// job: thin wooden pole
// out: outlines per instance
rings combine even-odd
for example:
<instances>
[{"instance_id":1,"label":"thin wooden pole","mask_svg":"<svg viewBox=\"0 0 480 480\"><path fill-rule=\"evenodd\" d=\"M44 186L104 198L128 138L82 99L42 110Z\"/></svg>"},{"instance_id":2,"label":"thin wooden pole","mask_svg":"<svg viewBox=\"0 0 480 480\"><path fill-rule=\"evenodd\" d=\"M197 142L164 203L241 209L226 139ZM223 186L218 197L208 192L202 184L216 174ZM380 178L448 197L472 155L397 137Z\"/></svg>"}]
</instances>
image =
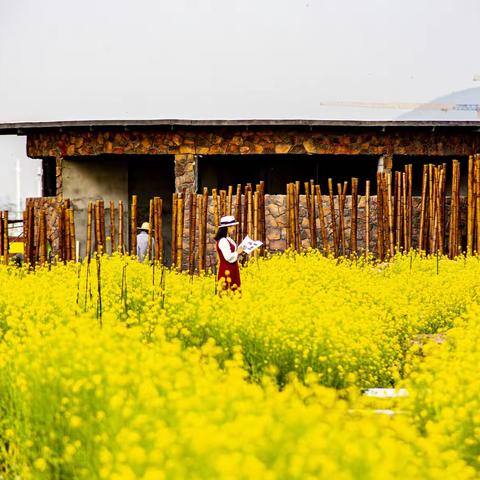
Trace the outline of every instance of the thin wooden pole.
<instances>
[{"instance_id":1,"label":"thin wooden pole","mask_svg":"<svg viewBox=\"0 0 480 480\"><path fill-rule=\"evenodd\" d=\"M217 189L212 189L213 209L215 230L217 230L219 225L219 209L218 200Z\"/></svg>"},{"instance_id":2,"label":"thin wooden pole","mask_svg":"<svg viewBox=\"0 0 480 480\"><path fill-rule=\"evenodd\" d=\"M403 243L404 251L407 252L409 248L408 245L408 211L407 188L407 173L404 171L401 175L402 181L402 207L403 229Z\"/></svg>"},{"instance_id":3,"label":"thin wooden pole","mask_svg":"<svg viewBox=\"0 0 480 480\"><path fill-rule=\"evenodd\" d=\"M412 187L412 165L410 164L406 166L407 190L407 245L406 247L408 251L411 249L412 245L413 221L413 210Z\"/></svg>"},{"instance_id":4,"label":"thin wooden pole","mask_svg":"<svg viewBox=\"0 0 480 480\"><path fill-rule=\"evenodd\" d=\"M429 247L429 252L433 254L434 248L434 238L435 234L434 215L435 208L434 193L434 183L435 169L433 164L428 164L428 171L429 172L428 179L428 238L426 243Z\"/></svg>"},{"instance_id":5,"label":"thin wooden pole","mask_svg":"<svg viewBox=\"0 0 480 480\"><path fill-rule=\"evenodd\" d=\"M296 248L299 252L302 247L300 227L300 221L301 223L300 216L300 181L296 181L294 188L294 204L295 226L295 239Z\"/></svg>"},{"instance_id":6,"label":"thin wooden pole","mask_svg":"<svg viewBox=\"0 0 480 480\"><path fill-rule=\"evenodd\" d=\"M293 184L288 182L287 187L287 195L286 199L287 207L287 248L295 249L294 230L293 195L292 191L293 189Z\"/></svg>"},{"instance_id":7,"label":"thin wooden pole","mask_svg":"<svg viewBox=\"0 0 480 480\"><path fill-rule=\"evenodd\" d=\"M383 216L383 175L381 172L377 172L377 256L381 261L384 257L384 239Z\"/></svg>"},{"instance_id":8,"label":"thin wooden pole","mask_svg":"<svg viewBox=\"0 0 480 480\"><path fill-rule=\"evenodd\" d=\"M155 218L156 234L156 258L163 266L164 258L164 247L163 224L163 199L159 197L155 197L155 202L156 214Z\"/></svg>"},{"instance_id":9,"label":"thin wooden pole","mask_svg":"<svg viewBox=\"0 0 480 480\"><path fill-rule=\"evenodd\" d=\"M207 245L206 246L207 239L207 235L208 213L208 205L209 201L208 188L204 186L203 193L203 211L202 230L203 234L202 236L203 240L202 244L203 256L203 268L206 269L206 265Z\"/></svg>"},{"instance_id":10,"label":"thin wooden pole","mask_svg":"<svg viewBox=\"0 0 480 480\"><path fill-rule=\"evenodd\" d=\"M358 212L358 178L352 178L351 181L351 220L350 243L350 253L357 255L357 234Z\"/></svg>"},{"instance_id":11,"label":"thin wooden pole","mask_svg":"<svg viewBox=\"0 0 480 480\"><path fill-rule=\"evenodd\" d=\"M115 203L111 199L109 208L110 220L110 229L111 249L111 253L113 253L117 250L116 245L116 236L115 215Z\"/></svg>"},{"instance_id":12,"label":"thin wooden pole","mask_svg":"<svg viewBox=\"0 0 480 480\"><path fill-rule=\"evenodd\" d=\"M226 204L226 193L228 193L224 190L220 190L220 216L222 217L226 215L226 211L227 207Z\"/></svg>"},{"instance_id":13,"label":"thin wooden pole","mask_svg":"<svg viewBox=\"0 0 480 480\"><path fill-rule=\"evenodd\" d=\"M365 255L367 258L369 254L370 232L370 181L367 179L365 189Z\"/></svg>"},{"instance_id":14,"label":"thin wooden pole","mask_svg":"<svg viewBox=\"0 0 480 480\"><path fill-rule=\"evenodd\" d=\"M124 212L123 201L119 199L118 203L119 219L118 240L118 248L121 254L125 253L124 236Z\"/></svg>"},{"instance_id":15,"label":"thin wooden pole","mask_svg":"<svg viewBox=\"0 0 480 480\"><path fill-rule=\"evenodd\" d=\"M474 230L475 234L474 241L474 250L477 254L480 253L480 159L475 154L474 158L475 168L474 166L475 174L475 226Z\"/></svg>"},{"instance_id":16,"label":"thin wooden pole","mask_svg":"<svg viewBox=\"0 0 480 480\"><path fill-rule=\"evenodd\" d=\"M45 215L45 211L42 206L39 211L39 219L40 239L39 250L40 260L40 264L43 265L46 263L46 246Z\"/></svg>"},{"instance_id":17,"label":"thin wooden pole","mask_svg":"<svg viewBox=\"0 0 480 480\"><path fill-rule=\"evenodd\" d=\"M389 250L390 256L394 256L394 242L393 207L392 200L393 202L392 195L392 177L391 172L387 172L386 176L387 182L387 198L388 220L389 244Z\"/></svg>"},{"instance_id":18,"label":"thin wooden pole","mask_svg":"<svg viewBox=\"0 0 480 480\"><path fill-rule=\"evenodd\" d=\"M338 200L339 210L339 223L338 227L339 229L338 234L339 242L341 246L341 251L342 255L346 255L345 227L344 218L344 205L345 201L342 187L342 183L337 183Z\"/></svg>"},{"instance_id":19,"label":"thin wooden pole","mask_svg":"<svg viewBox=\"0 0 480 480\"><path fill-rule=\"evenodd\" d=\"M101 232L100 221L101 223L100 206L98 199L95 204L95 243L96 251L98 254L102 254L103 246L101 240ZM70 249L70 245L68 241L67 240L68 247L66 248ZM68 212L67 215L68 217Z\"/></svg>"},{"instance_id":20,"label":"thin wooden pole","mask_svg":"<svg viewBox=\"0 0 480 480\"><path fill-rule=\"evenodd\" d=\"M235 218L238 223L236 227L236 241L238 245L241 241L242 239L241 226L242 222L241 215L241 184L237 184L237 187L235 199Z\"/></svg>"},{"instance_id":21,"label":"thin wooden pole","mask_svg":"<svg viewBox=\"0 0 480 480\"><path fill-rule=\"evenodd\" d=\"M183 239L184 217L184 197L179 197L177 201L177 224L176 235L177 235L176 239L177 245L176 249L177 255L176 260L176 264L177 270L181 272L183 268Z\"/></svg>"},{"instance_id":22,"label":"thin wooden pole","mask_svg":"<svg viewBox=\"0 0 480 480\"><path fill-rule=\"evenodd\" d=\"M232 203L233 187L234 186L230 185L228 186L227 197L227 215L232 215L232 211L233 207Z\"/></svg>"},{"instance_id":23,"label":"thin wooden pole","mask_svg":"<svg viewBox=\"0 0 480 480\"><path fill-rule=\"evenodd\" d=\"M249 187L247 193L248 198L247 199L247 233L251 238L253 234L253 202L252 191L251 187Z\"/></svg>"},{"instance_id":24,"label":"thin wooden pole","mask_svg":"<svg viewBox=\"0 0 480 480\"><path fill-rule=\"evenodd\" d=\"M199 196L198 199L198 250L197 248L198 256L198 270L200 274L204 269L204 241L203 214L203 196Z\"/></svg>"},{"instance_id":25,"label":"thin wooden pole","mask_svg":"<svg viewBox=\"0 0 480 480\"><path fill-rule=\"evenodd\" d=\"M315 201L316 191L314 181L312 178L310 181L311 210L310 215L312 219L312 235L311 233L312 241L312 247L317 249L318 245L317 231L316 214L316 210Z\"/></svg>"},{"instance_id":26,"label":"thin wooden pole","mask_svg":"<svg viewBox=\"0 0 480 480\"><path fill-rule=\"evenodd\" d=\"M397 171L395 172L394 195L394 215L395 237L395 247L399 252L401 245L402 223L401 191L401 172Z\"/></svg>"},{"instance_id":27,"label":"thin wooden pole","mask_svg":"<svg viewBox=\"0 0 480 480\"><path fill-rule=\"evenodd\" d=\"M258 209L259 197L258 187L253 195L253 231L254 239L257 240L259 239L259 213Z\"/></svg>"},{"instance_id":28,"label":"thin wooden pole","mask_svg":"<svg viewBox=\"0 0 480 480\"><path fill-rule=\"evenodd\" d=\"M422 185L420 211L419 237L418 242L418 249L421 251L426 250L424 242L425 228L426 206L426 202L428 175L428 166L423 164Z\"/></svg>"},{"instance_id":29,"label":"thin wooden pole","mask_svg":"<svg viewBox=\"0 0 480 480\"><path fill-rule=\"evenodd\" d=\"M137 255L137 195L132 195L131 216L131 246L130 253L133 257Z\"/></svg>"},{"instance_id":30,"label":"thin wooden pole","mask_svg":"<svg viewBox=\"0 0 480 480\"><path fill-rule=\"evenodd\" d=\"M474 188L474 159L472 155L470 155L468 165L468 180L467 203L467 255L472 255L473 251L473 233L475 213Z\"/></svg>"},{"instance_id":31,"label":"thin wooden pole","mask_svg":"<svg viewBox=\"0 0 480 480\"><path fill-rule=\"evenodd\" d=\"M337 229L336 220L335 207L333 191L333 183L331 178L329 178L328 181L329 198L330 204L330 211L331 229L333 241L333 245L334 255L338 257L338 250L339 250L338 246Z\"/></svg>"},{"instance_id":32,"label":"thin wooden pole","mask_svg":"<svg viewBox=\"0 0 480 480\"><path fill-rule=\"evenodd\" d=\"M193 190L190 194L190 220L189 225L190 229L189 234L189 274L193 275L195 268L195 245L196 223L197 197Z\"/></svg>"},{"instance_id":33,"label":"thin wooden pole","mask_svg":"<svg viewBox=\"0 0 480 480\"><path fill-rule=\"evenodd\" d=\"M88 202L87 219L87 225L86 246L85 255L88 261L89 264L91 259L92 245L92 221L93 207L92 202Z\"/></svg>"},{"instance_id":34,"label":"thin wooden pole","mask_svg":"<svg viewBox=\"0 0 480 480\"><path fill-rule=\"evenodd\" d=\"M102 247L102 253L107 253L106 244L106 240L105 219L105 210L104 201L100 199L99 203L100 209L100 235Z\"/></svg>"},{"instance_id":35,"label":"thin wooden pole","mask_svg":"<svg viewBox=\"0 0 480 480\"><path fill-rule=\"evenodd\" d=\"M147 239L147 250L145 258L150 262L153 260L152 255L152 239L154 234L153 230L154 226L154 203L153 199L149 199L149 227Z\"/></svg>"},{"instance_id":36,"label":"thin wooden pole","mask_svg":"<svg viewBox=\"0 0 480 480\"><path fill-rule=\"evenodd\" d=\"M66 211L68 211L68 216L70 235L70 246L71 250L70 257L71 260L76 261L76 240L75 229L74 216L74 212L73 208L70 208Z\"/></svg>"},{"instance_id":37,"label":"thin wooden pole","mask_svg":"<svg viewBox=\"0 0 480 480\"><path fill-rule=\"evenodd\" d=\"M179 194L175 192L172 196L172 221L171 225L172 229L171 240L171 264L176 266L177 256L177 233L178 211L178 202Z\"/></svg>"},{"instance_id":38,"label":"thin wooden pole","mask_svg":"<svg viewBox=\"0 0 480 480\"><path fill-rule=\"evenodd\" d=\"M3 213L4 212L0 211L0 256L3 260L4 250L3 242L4 244L4 230Z\"/></svg>"},{"instance_id":39,"label":"thin wooden pole","mask_svg":"<svg viewBox=\"0 0 480 480\"><path fill-rule=\"evenodd\" d=\"M65 230L65 262L72 260L71 255L71 243L72 239L70 229L69 212L68 214L69 205L66 201L63 207L64 220ZM38 249L40 244L40 237L38 237L37 250L37 254L39 251Z\"/></svg>"}]
</instances>

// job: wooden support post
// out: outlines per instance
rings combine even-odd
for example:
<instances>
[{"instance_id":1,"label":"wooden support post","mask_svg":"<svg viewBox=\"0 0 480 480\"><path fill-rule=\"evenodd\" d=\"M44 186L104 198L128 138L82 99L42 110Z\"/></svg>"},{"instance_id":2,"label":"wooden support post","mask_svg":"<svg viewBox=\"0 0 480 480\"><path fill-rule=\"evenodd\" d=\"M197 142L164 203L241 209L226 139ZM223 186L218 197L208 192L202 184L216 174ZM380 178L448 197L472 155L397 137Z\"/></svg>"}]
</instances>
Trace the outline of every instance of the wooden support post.
<instances>
[{"instance_id":1,"label":"wooden support post","mask_svg":"<svg viewBox=\"0 0 480 480\"><path fill-rule=\"evenodd\" d=\"M132 195L131 214L131 221L130 244L130 253L133 257L137 255L137 195Z\"/></svg>"},{"instance_id":2,"label":"wooden support post","mask_svg":"<svg viewBox=\"0 0 480 480\"><path fill-rule=\"evenodd\" d=\"M233 207L232 203L233 187L234 186L230 185L228 186L227 199L227 215L232 215L232 211Z\"/></svg>"},{"instance_id":3,"label":"wooden support post","mask_svg":"<svg viewBox=\"0 0 480 480\"><path fill-rule=\"evenodd\" d=\"M110 201L109 214L110 212L110 230L111 248L111 252L112 254L117 250L116 245L116 237L115 216L115 205L114 201Z\"/></svg>"},{"instance_id":4,"label":"wooden support post","mask_svg":"<svg viewBox=\"0 0 480 480\"><path fill-rule=\"evenodd\" d=\"M190 206L189 238L189 274L193 275L195 268L195 247L196 225L197 195L192 191L190 194Z\"/></svg>"},{"instance_id":5,"label":"wooden support post","mask_svg":"<svg viewBox=\"0 0 480 480\"><path fill-rule=\"evenodd\" d=\"M204 249L205 245L204 232L203 219L204 221L203 210L203 203L204 199L203 196L199 196L198 199L198 250L197 248L198 254L198 272L201 273L204 269Z\"/></svg>"},{"instance_id":6,"label":"wooden support post","mask_svg":"<svg viewBox=\"0 0 480 480\"><path fill-rule=\"evenodd\" d=\"M86 244L86 248L85 255L87 259L87 260L89 264L91 259L92 245L92 221L93 207L92 202L88 202L87 219L87 227Z\"/></svg>"},{"instance_id":7,"label":"wooden support post","mask_svg":"<svg viewBox=\"0 0 480 480\"><path fill-rule=\"evenodd\" d=\"M120 253L124 254L125 252L124 231L124 210L123 201L119 199L118 203L119 219L118 240L118 248Z\"/></svg>"},{"instance_id":8,"label":"wooden support post","mask_svg":"<svg viewBox=\"0 0 480 480\"><path fill-rule=\"evenodd\" d=\"M226 201L226 191L224 190L220 190L220 217L222 217L226 215L227 208Z\"/></svg>"},{"instance_id":9,"label":"wooden support post","mask_svg":"<svg viewBox=\"0 0 480 480\"><path fill-rule=\"evenodd\" d=\"M351 178L351 220L350 243L350 253L357 255L357 234L358 212L358 178Z\"/></svg>"},{"instance_id":10,"label":"wooden support post","mask_svg":"<svg viewBox=\"0 0 480 480\"><path fill-rule=\"evenodd\" d=\"M183 239L184 217L184 199L182 195L177 201L177 217L176 240L176 255L176 264L177 270L181 272L183 268Z\"/></svg>"},{"instance_id":11,"label":"wooden support post","mask_svg":"<svg viewBox=\"0 0 480 480\"><path fill-rule=\"evenodd\" d=\"M171 262L172 266L176 266L177 256L177 233L178 211L178 202L179 194L175 192L172 196L172 221L171 225L172 229L171 240Z\"/></svg>"},{"instance_id":12,"label":"wooden support post","mask_svg":"<svg viewBox=\"0 0 480 480\"><path fill-rule=\"evenodd\" d=\"M426 243L424 240L426 228L426 220L427 198L428 170L428 165L423 165L422 184L420 214L419 236L418 243L418 250L422 251L427 249Z\"/></svg>"},{"instance_id":13,"label":"wooden support post","mask_svg":"<svg viewBox=\"0 0 480 480\"><path fill-rule=\"evenodd\" d=\"M369 254L370 232L370 182L371 181L367 180L365 190L365 255L367 258Z\"/></svg>"},{"instance_id":14,"label":"wooden support post","mask_svg":"<svg viewBox=\"0 0 480 480\"><path fill-rule=\"evenodd\" d=\"M472 255L473 251L473 234L475 214L475 210L474 187L475 184L474 179L474 159L472 155L470 155L468 165L468 181L467 204L467 255Z\"/></svg>"},{"instance_id":15,"label":"wooden support post","mask_svg":"<svg viewBox=\"0 0 480 480\"><path fill-rule=\"evenodd\" d=\"M212 189L213 210L214 224L215 230L217 230L219 226L219 209L218 200L217 189Z\"/></svg>"},{"instance_id":16,"label":"wooden support post","mask_svg":"<svg viewBox=\"0 0 480 480\"><path fill-rule=\"evenodd\" d=\"M241 212L242 212L241 207L241 184L237 184L237 187L235 199L235 218L238 223L236 227L236 243L238 244L243 240L241 228L242 223Z\"/></svg>"},{"instance_id":17,"label":"wooden support post","mask_svg":"<svg viewBox=\"0 0 480 480\"><path fill-rule=\"evenodd\" d=\"M69 227L70 245L70 260L77 261L76 254L76 236L75 232L74 215L74 211L72 207L67 210L68 214Z\"/></svg>"},{"instance_id":18,"label":"wooden support post","mask_svg":"<svg viewBox=\"0 0 480 480\"><path fill-rule=\"evenodd\" d=\"M384 257L384 224L383 219L384 215L383 210L384 210L383 203L383 185L384 177L381 172L377 172L377 256L381 261Z\"/></svg>"},{"instance_id":19,"label":"wooden support post","mask_svg":"<svg viewBox=\"0 0 480 480\"><path fill-rule=\"evenodd\" d=\"M152 247L154 232L154 203L153 199L149 199L149 227L147 241L147 250L145 258L150 262L150 263L154 261L154 259L152 253Z\"/></svg>"}]
</instances>

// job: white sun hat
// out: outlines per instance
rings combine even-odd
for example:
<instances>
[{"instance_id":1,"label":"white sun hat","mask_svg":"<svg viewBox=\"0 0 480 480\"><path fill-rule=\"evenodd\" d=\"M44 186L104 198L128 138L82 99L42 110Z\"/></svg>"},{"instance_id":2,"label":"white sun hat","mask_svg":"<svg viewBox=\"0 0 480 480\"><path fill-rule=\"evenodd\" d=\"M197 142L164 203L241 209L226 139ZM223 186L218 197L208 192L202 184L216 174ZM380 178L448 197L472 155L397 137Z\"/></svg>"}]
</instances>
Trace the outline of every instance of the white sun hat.
<instances>
[{"instance_id":1,"label":"white sun hat","mask_svg":"<svg viewBox=\"0 0 480 480\"><path fill-rule=\"evenodd\" d=\"M219 227L226 227L231 226L238 225L239 222L236 222L234 216L228 215L230 216L225 216L221 217Z\"/></svg>"},{"instance_id":2,"label":"white sun hat","mask_svg":"<svg viewBox=\"0 0 480 480\"><path fill-rule=\"evenodd\" d=\"M149 222L143 222L141 227L137 227L137 230L142 230L148 232L150 231L150 227Z\"/></svg>"}]
</instances>

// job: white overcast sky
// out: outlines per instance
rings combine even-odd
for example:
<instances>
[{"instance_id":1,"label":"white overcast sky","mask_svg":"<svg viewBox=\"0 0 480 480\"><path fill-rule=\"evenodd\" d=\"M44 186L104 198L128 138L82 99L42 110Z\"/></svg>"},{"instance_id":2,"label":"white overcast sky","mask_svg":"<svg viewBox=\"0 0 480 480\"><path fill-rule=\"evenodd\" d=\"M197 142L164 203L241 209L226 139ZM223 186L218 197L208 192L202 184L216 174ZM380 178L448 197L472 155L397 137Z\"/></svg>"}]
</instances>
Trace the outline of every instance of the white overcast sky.
<instances>
[{"instance_id":1,"label":"white overcast sky","mask_svg":"<svg viewBox=\"0 0 480 480\"><path fill-rule=\"evenodd\" d=\"M118 0L0 0L0 122L99 119L188 118L196 119L287 118L346 118L379 119L405 118L408 108L379 109L334 107L331 102L423 103L427 102L480 103L480 0ZM24 156L24 139L2 137L0 141L0 191L15 196L15 184L6 163L16 156ZM474 112L447 112L428 110L420 113L422 118L477 118Z\"/></svg>"}]
</instances>

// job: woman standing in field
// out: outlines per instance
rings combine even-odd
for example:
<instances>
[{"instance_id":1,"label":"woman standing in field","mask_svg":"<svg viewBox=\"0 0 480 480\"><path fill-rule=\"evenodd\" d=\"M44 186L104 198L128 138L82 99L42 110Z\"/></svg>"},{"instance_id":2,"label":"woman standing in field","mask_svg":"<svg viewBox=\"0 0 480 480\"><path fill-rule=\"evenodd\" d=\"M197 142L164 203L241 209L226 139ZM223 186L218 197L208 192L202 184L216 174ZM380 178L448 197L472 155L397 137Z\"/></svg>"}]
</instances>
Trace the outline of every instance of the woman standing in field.
<instances>
[{"instance_id":1,"label":"woman standing in field","mask_svg":"<svg viewBox=\"0 0 480 480\"><path fill-rule=\"evenodd\" d=\"M238 261L238 255L243 252L243 248L237 246L233 239L229 235L234 231L232 227L238 224L233 216L225 216L221 218L219 227L215 236L216 246L219 259L218 278L218 282L222 282L222 288L225 290L236 290L240 288L241 284Z\"/></svg>"}]
</instances>

